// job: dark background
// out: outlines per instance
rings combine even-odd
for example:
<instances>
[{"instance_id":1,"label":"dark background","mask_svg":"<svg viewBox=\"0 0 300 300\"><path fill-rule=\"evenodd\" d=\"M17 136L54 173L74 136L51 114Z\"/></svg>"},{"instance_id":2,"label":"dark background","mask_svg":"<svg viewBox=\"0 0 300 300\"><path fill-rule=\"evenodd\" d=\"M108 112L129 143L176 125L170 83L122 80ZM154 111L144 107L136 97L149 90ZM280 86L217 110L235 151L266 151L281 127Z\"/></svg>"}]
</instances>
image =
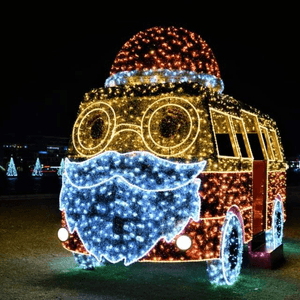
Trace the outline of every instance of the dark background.
<instances>
[{"instance_id":1,"label":"dark background","mask_svg":"<svg viewBox=\"0 0 300 300\"><path fill-rule=\"evenodd\" d=\"M300 126L298 85L299 81L299 24L298 9L286 2L274 3L263 10L253 2L236 2L236 7L216 13L218 3L209 1L209 9L203 9L204 2L197 1L198 7L194 7L191 2L167 2L178 11L176 16L169 6L160 18L156 17L161 10L161 3L143 2L139 6L126 2L126 6L135 11L134 17L124 11L121 17L115 10L120 4L113 1L114 9L108 7L109 2L103 2L100 9L91 5L88 12L83 11L81 1L71 5L64 11L53 2L43 2L30 8L27 1L21 9L17 2L2 4L0 21L1 57L0 143L8 136L34 134L69 136L83 95L93 88L102 87L115 57L124 43L139 31L156 25L181 26L200 35L211 47L219 64L222 78L225 84L224 92L269 114L277 121L287 156L300 155L299 130ZM0 217L5 221L1 229L3 243L0 250L1 264L0 272L1 298L44 299L70 298L75 299L82 298L101 299L107 297L117 299L127 297L131 299L185 299L198 298L200 292L202 299L268 299L299 298L299 188L288 186L287 221L285 225L284 250L286 264L277 270L269 270L250 268L243 269L238 282L233 286L216 288L208 283L205 264L144 265L138 264L125 268L121 265L113 265L91 272L77 270L70 252L64 251L57 238L57 230L60 226L60 216L57 207L58 199L32 198L11 201L16 196L1 201ZM81 12L74 15L72 10L76 4ZM143 15L152 8L156 8L150 17Z\"/></svg>"},{"instance_id":2,"label":"dark background","mask_svg":"<svg viewBox=\"0 0 300 300\"><path fill-rule=\"evenodd\" d=\"M300 119L299 115L300 105L298 89L299 81L298 69L299 63L299 28L296 13L292 7L273 10L269 7L264 11L257 8L250 10L246 6L242 9L215 15L213 8L205 12L196 11L192 16L193 7L189 7L190 14L183 14L179 17L167 12L163 17L148 17L137 13L134 18L114 15L109 9L98 11L91 6L90 11L96 10L96 16L84 14L73 16L71 12L61 13L59 9L52 12L23 13L21 9L12 12L12 18L2 26L2 57L3 91L1 99L0 143L11 134L18 136L37 134L68 137L71 133L73 124L76 118L79 105L85 93L94 88L103 87L115 57L123 44L139 31L155 26L172 26L183 27L198 34L208 43L216 57L225 86L224 93L253 106L270 115L277 122L282 138L287 158L291 158L300 154L300 141L299 137Z\"/></svg>"}]
</instances>

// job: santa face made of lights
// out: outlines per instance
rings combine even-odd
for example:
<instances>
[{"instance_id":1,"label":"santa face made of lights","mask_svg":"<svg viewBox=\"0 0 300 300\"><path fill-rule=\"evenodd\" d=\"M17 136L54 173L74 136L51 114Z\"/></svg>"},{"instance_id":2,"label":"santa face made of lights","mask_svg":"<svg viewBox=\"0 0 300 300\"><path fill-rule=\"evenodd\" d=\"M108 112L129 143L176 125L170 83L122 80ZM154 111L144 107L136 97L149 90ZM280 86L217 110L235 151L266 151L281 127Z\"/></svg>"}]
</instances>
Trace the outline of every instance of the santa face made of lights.
<instances>
[{"instance_id":1,"label":"santa face made of lights","mask_svg":"<svg viewBox=\"0 0 300 300\"><path fill-rule=\"evenodd\" d=\"M63 217L62 239L64 247L73 252L78 263L85 267L100 265L103 261L114 263L124 260L125 266L137 261L192 261L220 259L223 248L240 250L243 242L252 240L252 223L241 219L251 219L250 202L252 189L247 187L251 180L250 168L251 156L246 161L230 159L219 161L219 155L214 138L216 128L211 121L210 102L224 104L220 99L224 87L216 60L211 50L201 37L184 29L155 27L137 34L122 47L116 58L104 88L95 89L85 95L73 128L72 139L65 164L65 169L60 197L60 207ZM224 170L233 172L240 205L224 203L211 194L216 185L227 184L227 178L220 176ZM211 275L219 283L232 284L242 263L239 256L222 265L231 271L226 278ZM224 226L232 231L223 233L227 243L222 242L222 230ZM241 152L234 148L236 154L241 156ZM234 110L234 100L230 103ZM227 241L231 236L232 244ZM247 148L249 156L251 151Z\"/></svg>"}]
</instances>

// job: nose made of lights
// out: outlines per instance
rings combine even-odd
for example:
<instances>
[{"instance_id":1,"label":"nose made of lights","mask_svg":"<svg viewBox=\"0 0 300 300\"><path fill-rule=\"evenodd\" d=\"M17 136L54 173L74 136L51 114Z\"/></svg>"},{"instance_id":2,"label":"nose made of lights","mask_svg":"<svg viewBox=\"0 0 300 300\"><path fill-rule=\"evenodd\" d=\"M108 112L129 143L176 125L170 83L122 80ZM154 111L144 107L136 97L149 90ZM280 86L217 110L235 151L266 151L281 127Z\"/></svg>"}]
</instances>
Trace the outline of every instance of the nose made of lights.
<instances>
[{"instance_id":1,"label":"nose made of lights","mask_svg":"<svg viewBox=\"0 0 300 300\"><path fill-rule=\"evenodd\" d=\"M186 235L183 235L179 237L176 241L176 246L181 250L185 251L189 249L192 245L192 241L190 237Z\"/></svg>"},{"instance_id":2,"label":"nose made of lights","mask_svg":"<svg viewBox=\"0 0 300 300\"><path fill-rule=\"evenodd\" d=\"M63 242L67 241L69 237L69 233L67 229L65 228L60 228L58 231L58 237L61 242Z\"/></svg>"}]
</instances>

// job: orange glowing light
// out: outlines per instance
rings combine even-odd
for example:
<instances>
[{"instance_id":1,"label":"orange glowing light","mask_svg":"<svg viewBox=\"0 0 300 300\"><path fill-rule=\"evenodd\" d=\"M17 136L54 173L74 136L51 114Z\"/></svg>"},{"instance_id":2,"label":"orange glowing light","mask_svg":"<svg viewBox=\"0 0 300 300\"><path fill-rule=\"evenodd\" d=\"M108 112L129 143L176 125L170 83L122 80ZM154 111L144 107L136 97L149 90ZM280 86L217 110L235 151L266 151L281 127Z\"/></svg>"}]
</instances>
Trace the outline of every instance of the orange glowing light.
<instances>
[{"instance_id":1,"label":"orange glowing light","mask_svg":"<svg viewBox=\"0 0 300 300\"><path fill-rule=\"evenodd\" d=\"M220 74L219 67L212 51L200 36L182 28L168 27L154 27L139 33L134 36L125 44L117 55L111 69L110 75L123 71L141 70L151 70L164 69L177 70L190 70L199 73L206 73L220 78Z\"/></svg>"}]
</instances>

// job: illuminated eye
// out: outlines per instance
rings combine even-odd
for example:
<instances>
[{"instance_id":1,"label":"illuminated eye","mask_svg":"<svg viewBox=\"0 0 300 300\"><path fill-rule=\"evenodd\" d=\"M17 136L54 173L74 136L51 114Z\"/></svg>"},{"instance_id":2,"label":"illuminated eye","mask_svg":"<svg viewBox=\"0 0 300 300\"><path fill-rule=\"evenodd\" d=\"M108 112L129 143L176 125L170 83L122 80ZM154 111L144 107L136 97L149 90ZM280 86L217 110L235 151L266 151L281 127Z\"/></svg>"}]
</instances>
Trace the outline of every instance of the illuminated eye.
<instances>
[{"instance_id":1,"label":"illuminated eye","mask_svg":"<svg viewBox=\"0 0 300 300\"><path fill-rule=\"evenodd\" d=\"M174 97L170 97L166 98L163 98L154 102L147 110L144 115L142 121L142 132L145 144L150 151L162 156L166 156L177 155L185 151L194 143L199 132L199 117L196 109L189 101L182 98Z\"/></svg>"},{"instance_id":2,"label":"illuminated eye","mask_svg":"<svg viewBox=\"0 0 300 300\"><path fill-rule=\"evenodd\" d=\"M174 138L176 135L182 137L188 130L188 119L183 116L179 110L172 109L168 109L167 114L168 115L161 119L159 128L160 130L160 134L165 138Z\"/></svg>"},{"instance_id":3,"label":"illuminated eye","mask_svg":"<svg viewBox=\"0 0 300 300\"><path fill-rule=\"evenodd\" d=\"M111 140L114 132L115 126L115 113L111 106L106 103L100 102L96 102L91 105L87 107L84 111L80 113L74 125L72 137L74 146L78 153L85 156L92 156L103 151L107 146Z\"/></svg>"},{"instance_id":4,"label":"illuminated eye","mask_svg":"<svg viewBox=\"0 0 300 300\"><path fill-rule=\"evenodd\" d=\"M169 138L175 134L176 130L176 121L170 116L166 116L168 117L163 118L160 124L160 131L162 136L168 138Z\"/></svg>"},{"instance_id":5,"label":"illuminated eye","mask_svg":"<svg viewBox=\"0 0 300 300\"><path fill-rule=\"evenodd\" d=\"M97 139L101 138L104 133L104 121L100 118L102 117L96 117L94 121L92 123L90 132L91 136L93 139Z\"/></svg>"}]
</instances>

